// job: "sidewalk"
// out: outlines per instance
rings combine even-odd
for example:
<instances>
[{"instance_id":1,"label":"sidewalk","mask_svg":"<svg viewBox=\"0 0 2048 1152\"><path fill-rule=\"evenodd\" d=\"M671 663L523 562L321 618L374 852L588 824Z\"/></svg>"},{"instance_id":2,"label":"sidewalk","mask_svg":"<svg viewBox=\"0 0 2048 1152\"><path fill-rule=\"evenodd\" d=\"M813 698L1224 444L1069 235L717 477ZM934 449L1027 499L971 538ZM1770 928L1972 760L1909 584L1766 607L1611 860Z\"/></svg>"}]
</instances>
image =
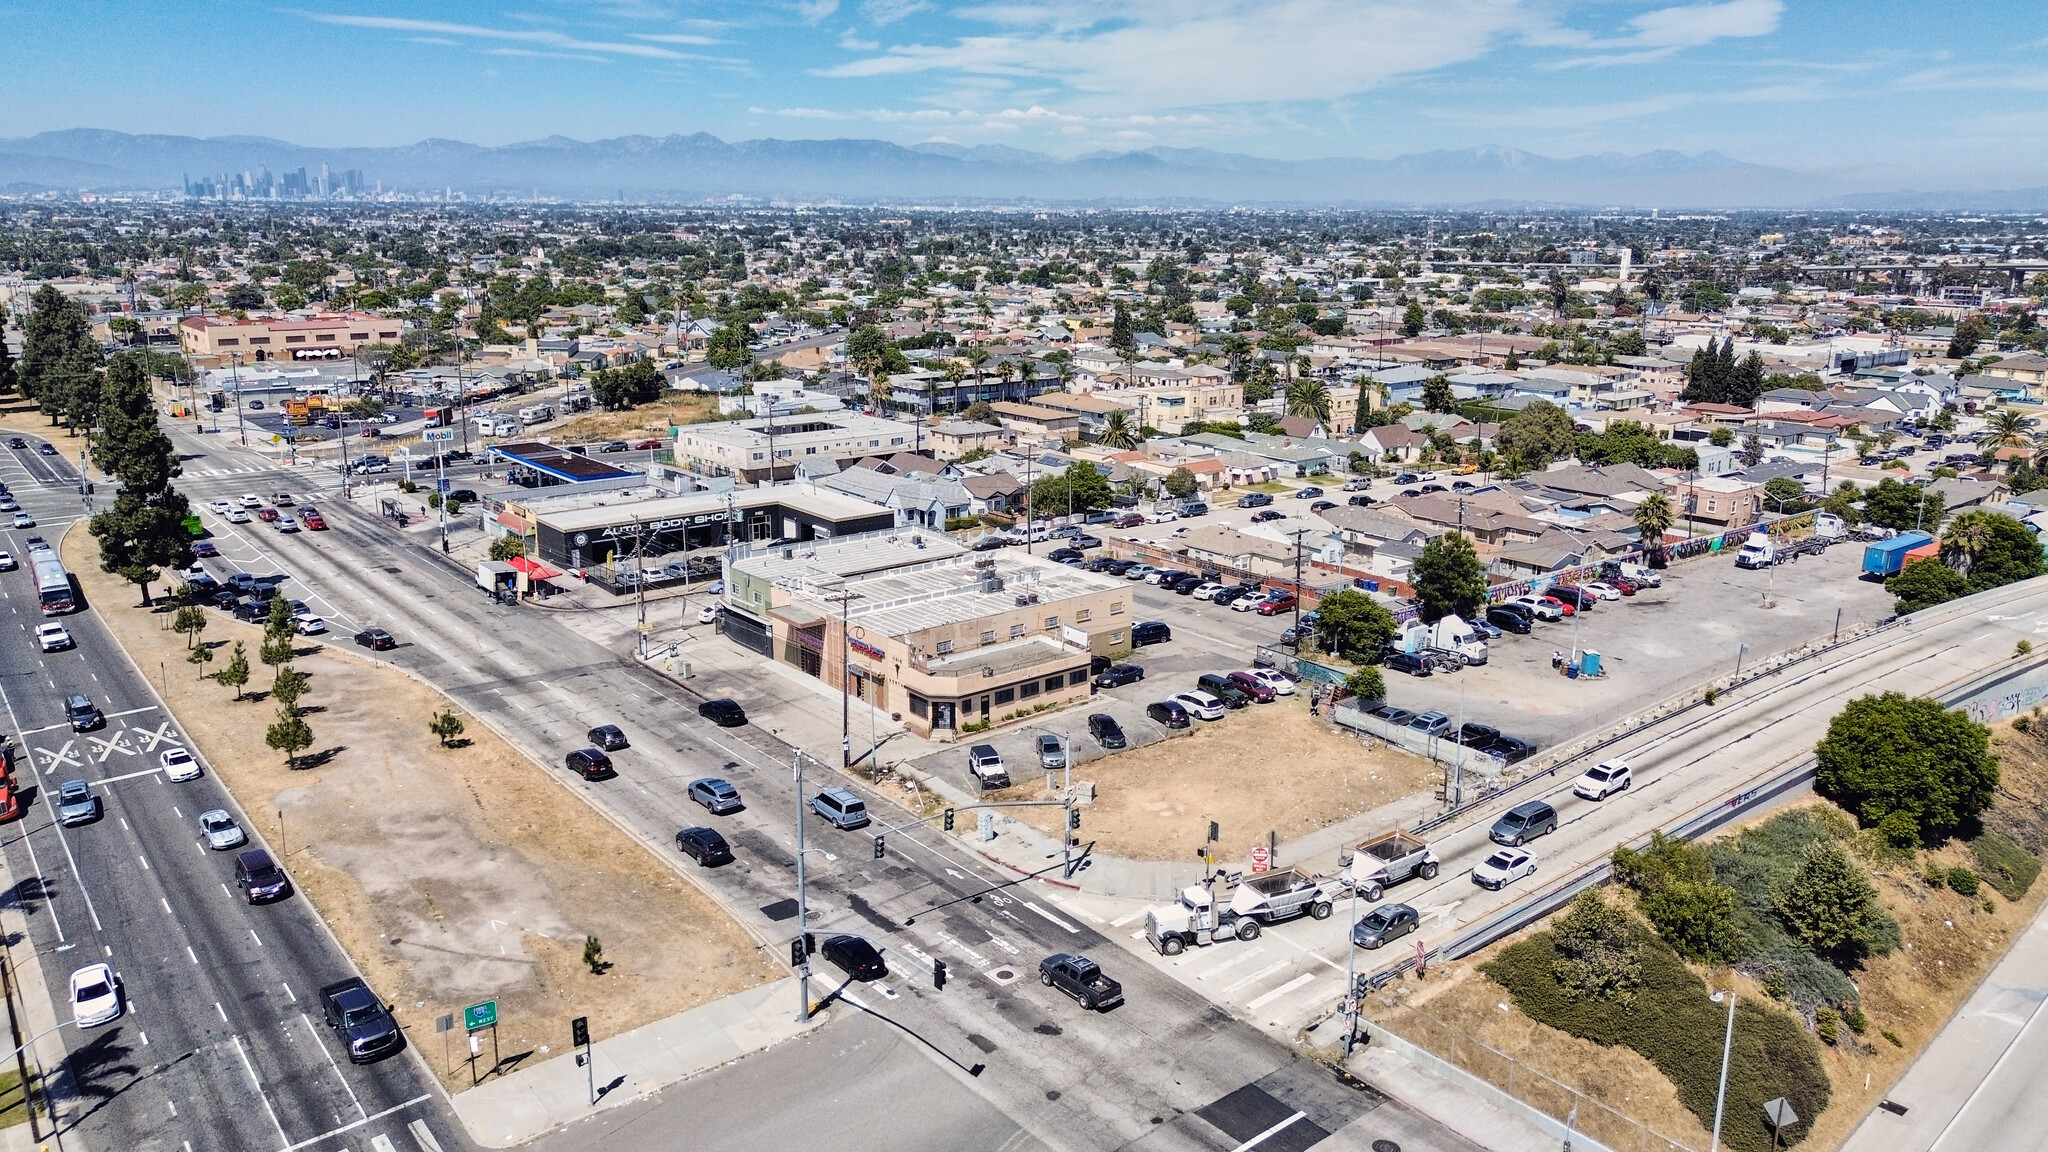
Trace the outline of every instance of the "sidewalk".
<instances>
[{"instance_id":1,"label":"sidewalk","mask_svg":"<svg viewBox=\"0 0 2048 1152\"><path fill-rule=\"evenodd\" d=\"M0 946L4 946L16 981L17 1010L24 1012L19 1022L24 1039L48 1032L28 1047L30 1075L44 1078L47 1097L54 1099L60 1122L64 1116L69 1084L67 1050L51 998L42 964L28 931L28 912L22 907L19 884L4 860L0 858ZM89 1147L82 1135L70 1130L53 1139L49 1116L45 1113L37 1122L42 1141L32 1139L28 1122L0 1129L0 1152L59 1150L63 1152L87 1152Z\"/></svg>"},{"instance_id":2,"label":"sidewalk","mask_svg":"<svg viewBox=\"0 0 2048 1152\"><path fill-rule=\"evenodd\" d=\"M796 1023L797 979L792 977L717 1001L613 1037L597 1039L592 1046L592 1065L587 1070L570 1051L453 1095L452 1106L473 1140L491 1149L511 1147L608 1108L616 1107L814 1028L828 1019L828 1012L818 1012L808 1024ZM589 1101L593 1082L599 1095L596 1106Z\"/></svg>"}]
</instances>

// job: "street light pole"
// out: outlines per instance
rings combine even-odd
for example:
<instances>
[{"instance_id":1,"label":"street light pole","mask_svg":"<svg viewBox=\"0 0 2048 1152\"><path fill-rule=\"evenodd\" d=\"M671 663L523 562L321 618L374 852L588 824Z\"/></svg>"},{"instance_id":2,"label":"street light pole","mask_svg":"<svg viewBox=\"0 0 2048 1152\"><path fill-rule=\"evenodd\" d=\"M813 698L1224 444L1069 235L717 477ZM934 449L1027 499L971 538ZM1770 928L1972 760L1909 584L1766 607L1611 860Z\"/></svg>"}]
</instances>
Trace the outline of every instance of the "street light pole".
<instances>
[{"instance_id":1,"label":"street light pole","mask_svg":"<svg viewBox=\"0 0 2048 1152\"><path fill-rule=\"evenodd\" d=\"M1732 983L1725 993L1715 993L1709 998L1717 1002L1725 995L1728 1003L1728 1013L1714 1119L1708 1152L1717 1152L1719 1136L1721 1129L1732 1047L1736 994Z\"/></svg>"},{"instance_id":2,"label":"street light pole","mask_svg":"<svg viewBox=\"0 0 2048 1152\"><path fill-rule=\"evenodd\" d=\"M798 929L796 952L800 955L798 970L800 997L800 1008L797 1018L799 1024L808 1023L812 1014L808 988L811 974L810 953L806 937L808 928L807 907L805 835L802 750L798 748L793 751L793 771L795 783L796 811L796 862Z\"/></svg>"}]
</instances>

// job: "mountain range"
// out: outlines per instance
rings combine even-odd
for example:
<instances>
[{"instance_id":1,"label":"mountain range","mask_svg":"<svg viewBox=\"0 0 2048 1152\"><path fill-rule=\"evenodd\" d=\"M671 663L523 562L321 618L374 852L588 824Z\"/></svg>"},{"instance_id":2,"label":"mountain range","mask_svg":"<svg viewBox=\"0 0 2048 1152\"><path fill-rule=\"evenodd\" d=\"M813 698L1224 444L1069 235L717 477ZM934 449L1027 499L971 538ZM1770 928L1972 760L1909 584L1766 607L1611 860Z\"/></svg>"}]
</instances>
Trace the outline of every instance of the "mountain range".
<instances>
[{"instance_id":1,"label":"mountain range","mask_svg":"<svg viewBox=\"0 0 2048 1152\"><path fill-rule=\"evenodd\" d=\"M2027 210L2048 206L2048 187L1996 192L1882 192L1852 186L1823 175L1745 162L1710 151L1690 155L1668 150L1555 158L1497 146L1435 151L1382 158L1279 160L1201 149L1154 148L1062 158L1003 146L914 145L859 139L725 141L709 134L622 137L586 142L559 136L496 147L435 138L395 148L319 148L259 137L196 137L75 129L0 140L0 191L179 190L185 180L249 171L356 170L386 190L567 198L705 202L743 200L815 203L948 205L1059 204L1206 206L1235 204L1305 207L1562 206L1703 209L1794 207Z\"/></svg>"}]
</instances>

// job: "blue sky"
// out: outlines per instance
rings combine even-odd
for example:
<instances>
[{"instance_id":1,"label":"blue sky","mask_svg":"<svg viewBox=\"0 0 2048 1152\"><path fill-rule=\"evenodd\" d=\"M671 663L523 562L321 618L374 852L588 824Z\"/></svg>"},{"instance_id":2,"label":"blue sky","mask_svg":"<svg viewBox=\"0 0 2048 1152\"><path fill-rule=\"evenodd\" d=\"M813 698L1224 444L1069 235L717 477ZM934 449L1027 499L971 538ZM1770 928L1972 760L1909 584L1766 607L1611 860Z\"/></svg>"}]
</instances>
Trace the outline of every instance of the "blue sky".
<instances>
[{"instance_id":1,"label":"blue sky","mask_svg":"<svg viewBox=\"0 0 2048 1152\"><path fill-rule=\"evenodd\" d=\"M198 135L265 135L313 145L395 145L437 136L493 145L559 134L581 139L707 131L725 138L857 137L1004 145L1070 156L1101 148L1204 147L1278 157L1369 156L1494 144L1550 154L1714 149L1744 160L1928 188L2048 185L2048 5L2035 0L1710 0L1696 4L1630 0L982 0L777 0L753 4L664 0L519 0L510 4L305 0L292 4L16 0L0 10L10 67L0 71L0 136L79 126Z\"/></svg>"}]
</instances>

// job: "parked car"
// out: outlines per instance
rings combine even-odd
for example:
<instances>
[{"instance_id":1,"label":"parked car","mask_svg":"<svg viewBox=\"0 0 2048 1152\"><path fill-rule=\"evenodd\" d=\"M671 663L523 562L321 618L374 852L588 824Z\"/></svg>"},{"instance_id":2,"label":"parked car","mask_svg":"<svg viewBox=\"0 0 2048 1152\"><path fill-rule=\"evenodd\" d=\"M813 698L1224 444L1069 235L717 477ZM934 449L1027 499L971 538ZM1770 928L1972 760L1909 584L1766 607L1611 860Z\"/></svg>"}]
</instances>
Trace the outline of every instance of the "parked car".
<instances>
[{"instance_id":1,"label":"parked car","mask_svg":"<svg viewBox=\"0 0 2048 1152\"><path fill-rule=\"evenodd\" d=\"M1440 737L1450 735L1453 728L1452 718L1444 712L1431 710L1419 714L1409 721L1406 727L1410 730L1423 735Z\"/></svg>"},{"instance_id":2,"label":"parked car","mask_svg":"<svg viewBox=\"0 0 2048 1152\"><path fill-rule=\"evenodd\" d=\"M1570 609L1575 609L1582 612L1590 612L1598 605L1600 597L1592 592L1580 587L1568 585L1557 585L1548 590L1548 595Z\"/></svg>"},{"instance_id":3,"label":"parked car","mask_svg":"<svg viewBox=\"0 0 2048 1152\"><path fill-rule=\"evenodd\" d=\"M590 729L586 738L594 746L607 752L619 750L630 747L629 741L622 729L617 724L606 724Z\"/></svg>"},{"instance_id":4,"label":"parked car","mask_svg":"<svg viewBox=\"0 0 2048 1152\"><path fill-rule=\"evenodd\" d=\"M1537 744L1519 738L1503 734L1486 750L1488 754L1498 758L1508 764L1516 763L1527 758L1537 750Z\"/></svg>"},{"instance_id":5,"label":"parked car","mask_svg":"<svg viewBox=\"0 0 2048 1152\"><path fill-rule=\"evenodd\" d=\"M1237 586L1225 586L1212 594L1209 599L1214 603L1220 606L1229 606L1248 595L1246 590Z\"/></svg>"},{"instance_id":6,"label":"parked car","mask_svg":"<svg viewBox=\"0 0 2048 1152\"><path fill-rule=\"evenodd\" d=\"M748 721L743 706L727 697L703 702L698 707L699 716L711 720L719 727L737 727L746 725Z\"/></svg>"},{"instance_id":7,"label":"parked car","mask_svg":"<svg viewBox=\"0 0 2048 1152\"><path fill-rule=\"evenodd\" d=\"M1124 514L1111 521L1111 527L1119 529L1126 529L1141 526L1146 523L1146 517L1142 514L1133 512Z\"/></svg>"},{"instance_id":8,"label":"parked car","mask_svg":"<svg viewBox=\"0 0 2048 1152\"><path fill-rule=\"evenodd\" d=\"M1622 590L1605 582L1595 581L1584 585L1582 590L1595 596L1599 599L1611 601L1618 600L1623 596Z\"/></svg>"},{"instance_id":9,"label":"parked car","mask_svg":"<svg viewBox=\"0 0 2048 1152\"><path fill-rule=\"evenodd\" d=\"M1419 655L1396 651L1386 653L1381 663L1387 671L1403 672L1416 677L1426 677L1432 674L1428 662Z\"/></svg>"},{"instance_id":10,"label":"parked car","mask_svg":"<svg viewBox=\"0 0 2048 1152\"><path fill-rule=\"evenodd\" d=\"M1176 699L1152 703L1147 707L1146 716L1150 719L1169 729L1189 728L1192 722L1191 715L1184 705Z\"/></svg>"},{"instance_id":11,"label":"parked car","mask_svg":"<svg viewBox=\"0 0 2048 1152\"><path fill-rule=\"evenodd\" d=\"M359 632L354 636L355 643L373 650L388 650L397 647L395 639L386 629L371 627Z\"/></svg>"},{"instance_id":12,"label":"parked car","mask_svg":"<svg viewBox=\"0 0 2048 1152\"><path fill-rule=\"evenodd\" d=\"M872 822L863 800L848 789L841 787L831 787L818 793L811 799L811 809L841 830L851 830L866 826Z\"/></svg>"},{"instance_id":13,"label":"parked car","mask_svg":"<svg viewBox=\"0 0 2048 1152\"><path fill-rule=\"evenodd\" d=\"M1496 891L1518 879L1533 874L1536 870L1536 862L1532 855L1518 848L1500 848L1472 869L1472 878L1479 886Z\"/></svg>"},{"instance_id":14,"label":"parked car","mask_svg":"<svg viewBox=\"0 0 2048 1152\"><path fill-rule=\"evenodd\" d=\"M307 636L323 634L328 631L323 618L312 616L298 618L296 628L298 634Z\"/></svg>"},{"instance_id":15,"label":"parked car","mask_svg":"<svg viewBox=\"0 0 2048 1152\"><path fill-rule=\"evenodd\" d=\"M1132 626L1130 640L1133 648L1167 642L1172 639L1171 629L1166 623L1158 621L1144 621Z\"/></svg>"},{"instance_id":16,"label":"parked car","mask_svg":"<svg viewBox=\"0 0 2048 1152\"><path fill-rule=\"evenodd\" d=\"M1258 677L1247 671L1234 671L1227 674L1224 678L1230 685L1256 703L1270 703L1277 699L1278 694L1273 688Z\"/></svg>"},{"instance_id":17,"label":"parked car","mask_svg":"<svg viewBox=\"0 0 2048 1152\"><path fill-rule=\"evenodd\" d=\"M1532 622L1533 614L1508 606L1495 606L1486 611L1485 618L1488 623L1504 631L1520 634L1529 634L1533 628Z\"/></svg>"},{"instance_id":18,"label":"parked car","mask_svg":"<svg viewBox=\"0 0 2048 1152\"><path fill-rule=\"evenodd\" d=\"M1176 693L1171 699L1193 715L1207 721L1214 721L1222 719L1226 712L1226 707L1222 701L1206 692L1196 691Z\"/></svg>"},{"instance_id":19,"label":"parked car","mask_svg":"<svg viewBox=\"0 0 2048 1152\"><path fill-rule=\"evenodd\" d=\"M1281 520L1286 518L1285 513L1275 509L1268 508L1253 513L1249 521L1255 524Z\"/></svg>"},{"instance_id":20,"label":"parked car","mask_svg":"<svg viewBox=\"0 0 2048 1152\"><path fill-rule=\"evenodd\" d=\"M1415 931L1419 926L1419 914L1412 906L1396 903L1378 906L1355 924L1352 934L1353 943L1367 949L1377 949L1392 941Z\"/></svg>"},{"instance_id":21,"label":"parked car","mask_svg":"<svg viewBox=\"0 0 2048 1152\"><path fill-rule=\"evenodd\" d=\"M1603 800L1608 796L1628 789L1632 783L1632 774L1628 765L1620 762L1602 762L1590 768L1575 781L1572 790L1575 795L1592 800Z\"/></svg>"},{"instance_id":22,"label":"parked car","mask_svg":"<svg viewBox=\"0 0 2048 1152\"><path fill-rule=\"evenodd\" d=\"M869 942L857 935L838 935L824 941L819 949L825 958L854 979L864 981L878 979L887 975L886 964L880 952Z\"/></svg>"},{"instance_id":23,"label":"parked car","mask_svg":"<svg viewBox=\"0 0 2048 1152\"><path fill-rule=\"evenodd\" d=\"M693 827L679 830L676 837L678 849L685 855L690 857L701 867L712 867L733 862L734 857L729 844L717 830L704 827Z\"/></svg>"},{"instance_id":24,"label":"parked car","mask_svg":"<svg viewBox=\"0 0 2048 1152\"><path fill-rule=\"evenodd\" d=\"M1098 713L1087 716L1087 724L1090 735L1105 749L1112 750L1125 748L1127 744L1126 736L1117 721L1111 715Z\"/></svg>"},{"instance_id":25,"label":"parked car","mask_svg":"<svg viewBox=\"0 0 2048 1152\"><path fill-rule=\"evenodd\" d=\"M1256 610L1259 615L1270 616L1293 609L1298 604L1298 599L1292 592L1276 591L1257 605Z\"/></svg>"},{"instance_id":26,"label":"parked car","mask_svg":"<svg viewBox=\"0 0 2048 1152\"><path fill-rule=\"evenodd\" d=\"M744 806L739 790L725 779L713 777L692 781L688 787L689 798L701 805L713 815L722 815L741 810Z\"/></svg>"},{"instance_id":27,"label":"parked car","mask_svg":"<svg viewBox=\"0 0 2048 1152\"><path fill-rule=\"evenodd\" d=\"M566 767L587 780L607 779L618 775L609 757L600 749L592 747L571 751L565 758Z\"/></svg>"},{"instance_id":28,"label":"parked car","mask_svg":"<svg viewBox=\"0 0 2048 1152\"><path fill-rule=\"evenodd\" d=\"M1518 847L1528 840L1557 831L1558 819L1555 809L1545 801L1532 800L1517 806L1499 818L1489 830L1489 838L1499 844Z\"/></svg>"},{"instance_id":29,"label":"parked car","mask_svg":"<svg viewBox=\"0 0 2048 1152\"><path fill-rule=\"evenodd\" d=\"M1295 495L1296 499L1313 499L1324 495L1324 490L1316 486L1308 486L1297 491Z\"/></svg>"},{"instance_id":30,"label":"parked car","mask_svg":"<svg viewBox=\"0 0 2048 1152\"><path fill-rule=\"evenodd\" d=\"M1050 771L1069 767L1067 750L1061 737L1051 734L1040 734L1035 741L1041 769Z\"/></svg>"},{"instance_id":31,"label":"parked car","mask_svg":"<svg viewBox=\"0 0 2048 1152\"><path fill-rule=\"evenodd\" d=\"M1480 723L1466 723L1459 728L1456 738L1458 743L1478 751L1485 751L1501 738L1501 733L1496 727Z\"/></svg>"},{"instance_id":32,"label":"parked car","mask_svg":"<svg viewBox=\"0 0 2048 1152\"><path fill-rule=\"evenodd\" d=\"M1269 688L1278 696L1290 696L1295 694L1296 688L1295 682L1285 674L1276 669L1264 668L1245 669L1242 673L1233 673L1233 677L1241 674L1255 679Z\"/></svg>"},{"instance_id":33,"label":"parked car","mask_svg":"<svg viewBox=\"0 0 2048 1152\"><path fill-rule=\"evenodd\" d=\"M1525 595L1514 599L1508 603L1526 609L1534 618L1549 621L1561 620L1566 613L1564 607L1560 602L1543 596Z\"/></svg>"},{"instance_id":34,"label":"parked car","mask_svg":"<svg viewBox=\"0 0 2048 1152\"><path fill-rule=\"evenodd\" d=\"M1112 667L1095 678L1095 686L1100 689L1114 688L1141 681L1144 677L1144 669L1140 666L1128 664L1121 664Z\"/></svg>"}]
</instances>

